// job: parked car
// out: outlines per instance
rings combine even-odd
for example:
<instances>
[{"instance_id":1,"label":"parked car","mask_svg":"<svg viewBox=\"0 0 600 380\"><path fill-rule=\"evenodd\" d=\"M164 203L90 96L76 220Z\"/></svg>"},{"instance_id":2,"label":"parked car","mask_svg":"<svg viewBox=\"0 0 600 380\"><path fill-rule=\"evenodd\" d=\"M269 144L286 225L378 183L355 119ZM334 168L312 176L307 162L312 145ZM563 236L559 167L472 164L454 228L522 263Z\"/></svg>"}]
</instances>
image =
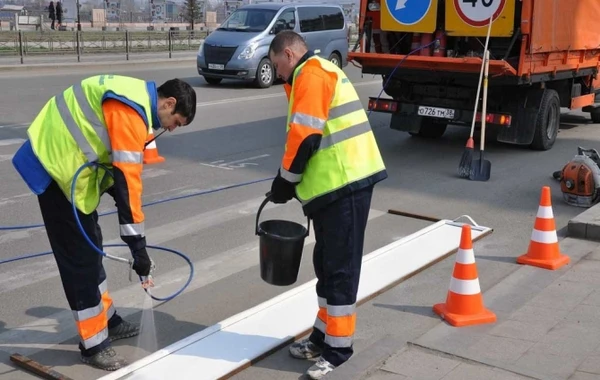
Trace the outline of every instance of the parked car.
<instances>
[{"instance_id":1,"label":"parked car","mask_svg":"<svg viewBox=\"0 0 600 380\"><path fill-rule=\"evenodd\" d=\"M276 34L284 30L294 30L304 37L309 48L322 57L330 60L341 67L347 66L347 55L349 47L349 39L348 28L340 5L326 4L262 3L242 6L233 13L213 32L205 40L198 49L197 62L198 73L211 85L217 85L224 79L232 79L253 80L256 86L263 88L269 88L277 77L268 55L269 45Z\"/></svg>"}]
</instances>

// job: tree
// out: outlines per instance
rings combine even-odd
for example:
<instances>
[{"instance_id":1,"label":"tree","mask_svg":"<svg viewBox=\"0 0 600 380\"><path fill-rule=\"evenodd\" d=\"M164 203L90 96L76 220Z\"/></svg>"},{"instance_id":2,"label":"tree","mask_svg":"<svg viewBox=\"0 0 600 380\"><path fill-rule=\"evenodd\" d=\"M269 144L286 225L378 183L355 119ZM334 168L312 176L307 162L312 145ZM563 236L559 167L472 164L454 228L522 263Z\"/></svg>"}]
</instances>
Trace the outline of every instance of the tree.
<instances>
[{"instance_id":1,"label":"tree","mask_svg":"<svg viewBox=\"0 0 600 380\"><path fill-rule=\"evenodd\" d=\"M194 21L201 19L202 11L199 0L185 0L183 7L183 16L185 21L189 22L192 30L194 30Z\"/></svg>"}]
</instances>

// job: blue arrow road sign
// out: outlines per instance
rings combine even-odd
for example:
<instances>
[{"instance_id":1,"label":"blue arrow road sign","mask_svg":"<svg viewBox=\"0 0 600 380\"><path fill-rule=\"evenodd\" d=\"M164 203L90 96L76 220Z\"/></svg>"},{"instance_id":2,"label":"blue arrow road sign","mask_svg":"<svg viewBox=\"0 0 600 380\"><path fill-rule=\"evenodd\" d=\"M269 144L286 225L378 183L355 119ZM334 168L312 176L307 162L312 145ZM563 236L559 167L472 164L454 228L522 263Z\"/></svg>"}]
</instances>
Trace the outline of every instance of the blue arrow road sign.
<instances>
[{"instance_id":1,"label":"blue arrow road sign","mask_svg":"<svg viewBox=\"0 0 600 380\"><path fill-rule=\"evenodd\" d=\"M392 17L401 24L410 25L415 24L422 20L430 8L433 0L386 0L387 7Z\"/></svg>"}]
</instances>

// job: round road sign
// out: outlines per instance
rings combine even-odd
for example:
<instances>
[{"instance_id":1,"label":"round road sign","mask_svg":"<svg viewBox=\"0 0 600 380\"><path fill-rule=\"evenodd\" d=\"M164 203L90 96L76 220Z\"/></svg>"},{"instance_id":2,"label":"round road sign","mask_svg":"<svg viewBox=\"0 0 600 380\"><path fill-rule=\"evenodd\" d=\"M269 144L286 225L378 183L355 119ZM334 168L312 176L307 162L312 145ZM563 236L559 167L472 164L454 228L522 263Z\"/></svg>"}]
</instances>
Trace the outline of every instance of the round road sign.
<instances>
[{"instance_id":1,"label":"round road sign","mask_svg":"<svg viewBox=\"0 0 600 380\"><path fill-rule=\"evenodd\" d=\"M455 8L460 18L466 23L471 26L477 27L488 26L490 16L492 13L494 22L502 12L506 4L506 0L454 0Z\"/></svg>"},{"instance_id":2,"label":"round road sign","mask_svg":"<svg viewBox=\"0 0 600 380\"><path fill-rule=\"evenodd\" d=\"M419 23L427 14L432 4L432 0L386 0L389 13L398 23L406 25L413 25Z\"/></svg>"}]
</instances>

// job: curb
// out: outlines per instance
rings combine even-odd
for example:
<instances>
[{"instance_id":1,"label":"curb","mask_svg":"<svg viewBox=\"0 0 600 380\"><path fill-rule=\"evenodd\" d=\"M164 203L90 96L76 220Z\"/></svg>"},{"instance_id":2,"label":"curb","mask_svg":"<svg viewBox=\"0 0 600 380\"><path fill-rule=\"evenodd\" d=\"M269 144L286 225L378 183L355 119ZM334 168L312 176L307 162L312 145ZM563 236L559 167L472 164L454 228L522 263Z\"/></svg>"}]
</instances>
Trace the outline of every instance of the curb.
<instances>
[{"instance_id":1,"label":"curb","mask_svg":"<svg viewBox=\"0 0 600 380\"><path fill-rule=\"evenodd\" d=\"M85 69L100 68L104 69L108 68L129 67L134 65L143 67L152 66L159 64L178 64L184 62L195 62L197 58L194 55L189 57L176 57L170 58L130 60L110 61L61 63L60 64L54 63L21 64L7 65L0 65L0 72L23 72L39 70L54 71L60 71L76 69Z\"/></svg>"},{"instance_id":2,"label":"curb","mask_svg":"<svg viewBox=\"0 0 600 380\"><path fill-rule=\"evenodd\" d=\"M585 211L579 214L568 222L567 230L567 234L569 237L595 241L600 241L600 204L598 204L589 208Z\"/></svg>"}]
</instances>

